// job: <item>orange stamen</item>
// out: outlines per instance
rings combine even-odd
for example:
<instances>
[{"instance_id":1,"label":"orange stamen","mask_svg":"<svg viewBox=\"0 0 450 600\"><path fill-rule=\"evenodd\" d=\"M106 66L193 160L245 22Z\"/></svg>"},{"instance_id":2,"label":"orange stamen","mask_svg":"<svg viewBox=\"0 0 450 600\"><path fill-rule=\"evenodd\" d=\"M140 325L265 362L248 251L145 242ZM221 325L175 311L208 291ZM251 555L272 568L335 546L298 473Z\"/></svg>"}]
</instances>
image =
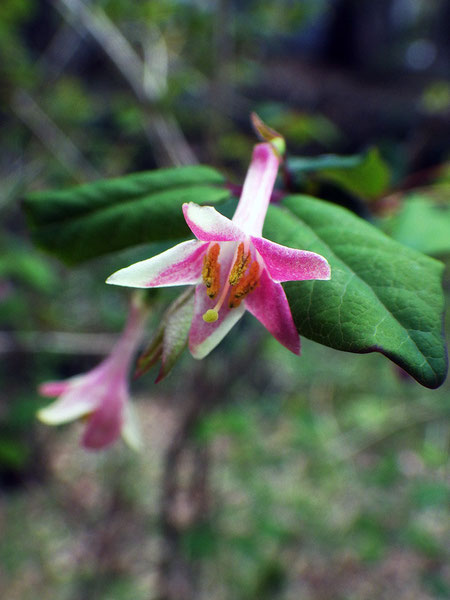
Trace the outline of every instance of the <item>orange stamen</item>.
<instances>
[{"instance_id":1,"label":"orange stamen","mask_svg":"<svg viewBox=\"0 0 450 600\"><path fill-rule=\"evenodd\" d=\"M242 278L246 270L249 263L251 256L249 251L244 256L244 243L242 242L238 245L237 255L229 275L229 282L231 286L236 286Z\"/></svg>"},{"instance_id":2,"label":"orange stamen","mask_svg":"<svg viewBox=\"0 0 450 600\"><path fill-rule=\"evenodd\" d=\"M220 253L220 245L216 243L210 246L204 258L202 272L202 277L207 289L207 294L212 300L216 296L220 289L220 263L217 261Z\"/></svg>"},{"instance_id":3,"label":"orange stamen","mask_svg":"<svg viewBox=\"0 0 450 600\"><path fill-rule=\"evenodd\" d=\"M230 269L228 277L213 308L206 311L203 316L205 322L212 323L218 320L219 311L228 295L228 304L230 309L238 307L244 298L255 289L258 285L261 274L261 270L258 260L251 261L251 252L246 250L244 242L240 242L236 251L234 261ZM220 247L218 242L209 248L204 260L203 268L202 272L203 280L207 288L207 293L210 298L214 298L220 290L220 265L217 260L220 252Z\"/></svg>"},{"instance_id":4,"label":"orange stamen","mask_svg":"<svg viewBox=\"0 0 450 600\"><path fill-rule=\"evenodd\" d=\"M260 267L258 261L252 262L248 271L231 290L229 300L229 308L235 308L239 306L242 300L258 286L260 275Z\"/></svg>"}]
</instances>

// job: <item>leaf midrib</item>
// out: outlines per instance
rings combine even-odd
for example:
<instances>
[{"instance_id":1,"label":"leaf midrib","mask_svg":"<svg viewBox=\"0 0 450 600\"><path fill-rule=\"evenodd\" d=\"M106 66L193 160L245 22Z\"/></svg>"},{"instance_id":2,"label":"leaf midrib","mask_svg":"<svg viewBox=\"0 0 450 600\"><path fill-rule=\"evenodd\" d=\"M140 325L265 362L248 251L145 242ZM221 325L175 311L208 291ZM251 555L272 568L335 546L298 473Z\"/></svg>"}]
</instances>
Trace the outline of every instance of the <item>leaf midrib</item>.
<instances>
[{"instance_id":1,"label":"leaf midrib","mask_svg":"<svg viewBox=\"0 0 450 600\"><path fill-rule=\"evenodd\" d=\"M147 194L143 194L119 199L110 204L92 207L88 206L78 213L66 214L62 213L61 217L57 216L50 219L44 224L37 220L31 215L32 223L37 227L41 227L46 225L61 224L80 219L87 218L96 215L101 212L111 210L118 210L123 205L128 205L156 197L161 197L164 199L165 194L172 193L180 188L184 190L188 189L207 190L212 190L227 193L228 195L224 200L228 198L229 192L223 187L204 184L195 184L188 186L175 186L170 188L158 190Z\"/></svg>"}]
</instances>

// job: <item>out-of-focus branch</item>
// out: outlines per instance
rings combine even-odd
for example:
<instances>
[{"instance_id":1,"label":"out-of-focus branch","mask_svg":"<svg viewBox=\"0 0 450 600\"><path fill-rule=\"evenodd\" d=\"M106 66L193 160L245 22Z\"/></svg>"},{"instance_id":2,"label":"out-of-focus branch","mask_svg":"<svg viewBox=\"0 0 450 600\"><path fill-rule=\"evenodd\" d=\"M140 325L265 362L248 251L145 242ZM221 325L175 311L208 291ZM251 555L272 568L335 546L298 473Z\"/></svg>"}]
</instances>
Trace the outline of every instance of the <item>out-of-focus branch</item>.
<instances>
[{"instance_id":1,"label":"out-of-focus branch","mask_svg":"<svg viewBox=\"0 0 450 600\"><path fill-rule=\"evenodd\" d=\"M74 30L72 26L68 24L64 24L55 34L48 46L37 62L38 71L45 72L45 85L48 85L58 79L79 48L81 43L86 35L85 33Z\"/></svg>"},{"instance_id":2,"label":"out-of-focus branch","mask_svg":"<svg viewBox=\"0 0 450 600\"><path fill-rule=\"evenodd\" d=\"M45 352L47 353L102 356L109 353L114 343L117 339L117 335L106 333L82 333L60 332L16 332L12 333L8 332L0 332L0 354L8 354L20 352L37 353Z\"/></svg>"},{"instance_id":3,"label":"out-of-focus branch","mask_svg":"<svg viewBox=\"0 0 450 600\"><path fill-rule=\"evenodd\" d=\"M143 85L145 66L123 35L102 10L97 7L94 11L81 0L55 0L55 5L67 20L78 30L89 32L111 59L127 81L140 101L150 100L154 101L158 96L158 84L151 73L145 73L146 89Z\"/></svg>"},{"instance_id":4,"label":"out-of-focus branch","mask_svg":"<svg viewBox=\"0 0 450 600\"><path fill-rule=\"evenodd\" d=\"M11 108L17 115L59 160L67 167L76 179L98 179L101 175L96 171L73 143L55 124L44 112L30 93L23 90L18 90L12 100ZM78 49L85 34L81 34L73 29L70 25L64 24L56 33L36 64L36 70L44 75L40 86L49 86L58 79L73 56ZM26 164L22 157L21 163L8 175L4 188L0 193L0 210L6 207L20 195L18 190L25 189L43 169L44 164L43 160L33 160ZM66 151L59 152L63 146ZM50 131L51 135L46 137Z\"/></svg>"},{"instance_id":5,"label":"out-of-focus branch","mask_svg":"<svg viewBox=\"0 0 450 600\"><path fill-rule=\"evenodd\" d=\"M91 9L81 0L54 0L55 6L72 25L79 31L88 31L101 47L115 65L132 89L139 102L146 108L147 118L145 130L152 144L160 164L167 165L193 164L197 162L196 158L186 140L175 119L167 117L154 107L166 86L166 82L161 80L150 71L119 30L100 8ZM158 44L158 52L164 51L164 47Z\"/></svg>"},{"instance_id":6,"label":"out-of-focus branch","mask_svg":"<svg viewBox=\"0 0 450 600\"><path fill-rule=\"evenodd\" d=\"M156 79L158 87L158 96L162 96L167 91L167 87L169 66L169 59L167 46L163 36L156 27L149 27L138 40L141 43L144 55L144 67L146 67L144 73L144 87L150 91L153 79ZM150 79L147 78L151 75Z\"/></svg>"},{"instance_id":7,"label":"out-of-focus branch","mask_svg":"<svg viewBox=\"0 0 450 600\"><path fill-rule=\"evenodd\" d=\"M28 92L24 90L18 90L13 96L11 102L11 107L14 112L30 129L42 143L48 149L75 178L81 181L98 179L100 175L98 171L94 169L81 152L71 140L49 117L42 109Z\"/></svg>"},{"instance_id":8,"label":"out-of-focus branch","mask_svg":"<svg viewBox=\"0 0 450 600\"><path fill-rule=\"evenodd\" d=\"M216 140L226 125L226 120L229 115L233 92L229 82L229 70L232 63L233 41L230 32L230 22L232 10L229 0L217 0L213 23L213 31L212 50L214 57L214 72L210 82L209 91L210 115L208 137L208 152L214 161L217 157L217 145Z\"/></svg>"},{"instance_id":9,"label":"out-of-focus branch","mask_svg":"<svg viewBox=\"0 0 450 600\"><path fill-rule=\"evenodd\" d=\"M209 478L210 468L210 450L206 441L197 438L194 433L204 417L218 406L230 400L230 381L235 383L250 372L257 372L261 352L260 332L246 340L240 351L228 360L226 369L221 372L209 371L205 363L197 364L193 369L190 381L183 389L178 415L178 423L167 449L164 461L160 512L161 518L162 552L158 572L158 593L155 600L195 600L198 596L198 574L195 562L187 555L183 541L186 533L202 525L207 525L211 518L211 494Z\"/></svg>"},{"instance_id":10,"label":"out-of-focus branch","mask_svg":"<svg viewBox=\"0 0 450 600\"><path fill-rule=\"evenodd\" d=\"M199 393L188 396L186 404L180 410L178 426L168 446L164 462L160 516L161 520L162 550L158 573L158 593L157 600L175 600L181 598L185 600L193 600L197 595L197 585L195 567L184 552L183 536L189 528L197 526L209 518L208 505L208 477L209 473L207 457L208 451L206 444L198 443L191 437L205 410L203 394ZM191 469L186 465L191 462Z\"/></svg>"},{"instance_id":11,"label":"out-of-focus branch","mask_svg":"<svg viewBox=\"0 0 450 600\"><path fill-rule=\"evenodd\" d=\"M0 214L11 206L27 187L44 169L44 162L40 159L34 159L27 162L22 157L0 172L0 179L2 182L2 187L0 190Z\"/></svg>"},{"instance_id":12,"label":"out-of-focus branch","mask_svg":"<svg viewBox=\"0 0 450 600\"><path fill-rule=\"evenodd\" d=\"M378 433L363 437L358 429L345 433L339 435L324 444L328 447L328 451L335 461L340 462L350 461L360 454L382 443L387 439L394 436L403 431L413 427L435 421L439 422L446 419L447 415L444 411L432 410L426 407L419 407L414 409L412 413L406 413L403 405L391 408L387 425Z\"/></svg>"}]
</instances>

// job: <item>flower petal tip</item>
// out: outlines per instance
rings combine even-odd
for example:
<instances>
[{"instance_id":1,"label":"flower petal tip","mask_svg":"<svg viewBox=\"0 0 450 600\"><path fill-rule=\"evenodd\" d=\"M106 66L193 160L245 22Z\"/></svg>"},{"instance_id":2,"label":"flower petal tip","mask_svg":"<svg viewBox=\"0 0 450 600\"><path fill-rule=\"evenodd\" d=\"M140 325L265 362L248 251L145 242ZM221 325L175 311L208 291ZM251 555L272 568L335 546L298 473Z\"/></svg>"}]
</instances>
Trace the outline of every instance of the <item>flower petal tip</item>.
<instances>
[{"instance_id":1,"label":"flower petal tip","mask_svg":"<svg viewBox=\"0 0 450 600\"><path fill-rule=\"evenodd\" d=\"M38 387L38 393L43 396L51 398L56 397L64 393L68 388L70 384L66 381L51 381L42 383Z\"/></svg>"},{"instance_id":2,"label":"flower petal tip","mask_svg":"<svg viewBox=\"0 0 450 600\"><path fill-rule=\"evenodd\" d=\"M197 360L201 360L207 356L211 351L214 348L209 348L204 344L193 344L190 340L189 345L189 351L192 357Z\"/></svg>"},{"instance_id":3,"label":"flower petal tip","mask_svg":"<svg viewBox=\"0 0 450 600\"><path fill-rule=\"evenodd\" d=\"M137 452L141 452L144 448L144 446L141 431L136 413L135 408L128 404L127 404L124 411L124 421L122 429L122 436L124 440L130 448Z\"/></svg>"},{"instance_id":4,"label":"flower petal tip","mask_svg":"<svg viewBox=\"0 0 450 600\"><path fill-rule=\"evenodd\" d=\"M203 206L192 202L183 204L183 213L187 224L198 240L207 242L214 241L234 241L239 239L242 235L240 229L229 219L220 213L212 206Z\"/></svg>"},{"instance_id":5,"label":"flower petal tip","mask_svg":"<svg viewBox=\"0 0 450 600\"><path fill-rule=\"evenodd\" d=\"M124 268L114 273L107 278L105 282L106 284L127 287L138 287L140 288L145 287L141 282L137 281L137 282L130 278L129 272L126 272L128 268Z\"/></svg>"},{"instance_id":6,"label":"flower petal tip","mask_svg":"<svg viewBox=\"0 0 450 600\"><path fill-rule=\"evenodd\" d=\"M330 265L327 260L323 256L323 275L322 279L325 280L330 280L331 278L331 269Z\"/></svg>"},{"instance_id":7,"label":"flower petal tip","mask_svg":"<svg viewBox=\"0 0 450 600\"><path fill-rule=\"evenodd\" d=\"M52 411L47 409L48 408L45 408L38 410L36 414L37 419L43 423L49 425L54 425L59 424L60 420L55 420L52 416Z\"/></svg>"},{"instance_id":8,"label":"flower petal tip","mask_svg":"<svg viewBox=\"0 0 450 600\"><path fill-rule=\"evenodd\" d=\"M66 423L78 418L82 417L91 413L93 409L92 402L88 400L84 401L83 400L75 401L69 403L59 399L54 402L40 409L36 414L37 418L42 422L48 425L58 425Z\"/></svg>"},{"instance_id":9,"label":"flower petal tip","mask_svg":"<svg viewBox=\"0 0 450 600\"><path fill-rule=\"evenodd\" d=\"M111 285L127 285L123 283L121 283L120 279L121 279L120 275L119 275L121 271L117 271L111 275L106 279L105 283Z\"/></svg>"},{"instance_id":10,"label":"flower petal tip","mask_svg":"<svg viewBox=\"0 0 450 600\"><path fill-rule=\"evenodd\" d=\"M80 444L82 448L88 451L94 452L104 450L108 448L116 439L111 440L107 442L96 440L92 440L83 435Z\"/></svg>"}]
</instances>

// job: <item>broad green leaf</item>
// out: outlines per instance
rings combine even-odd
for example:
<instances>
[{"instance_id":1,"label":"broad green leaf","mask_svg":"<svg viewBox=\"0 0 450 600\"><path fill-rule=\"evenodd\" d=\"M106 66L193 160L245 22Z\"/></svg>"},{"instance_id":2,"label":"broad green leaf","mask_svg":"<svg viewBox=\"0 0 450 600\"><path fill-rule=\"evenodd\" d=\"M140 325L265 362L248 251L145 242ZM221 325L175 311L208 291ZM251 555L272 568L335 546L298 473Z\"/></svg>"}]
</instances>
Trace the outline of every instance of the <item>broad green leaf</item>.
<instances>
[{"instance_id":1,"label":"broad green leaf","mask_svg":"<svg viewBox=\"0 0 450 600\"><path fill-rule=\"evenodd\" d=\"M216 205L231 196L223 186L223 177L213 169L205 166L188 167L164 169L130 175L114 179L104 180L59 191L45 191L29 194L25 200L25 207L33 239L35 243L70 264L75 264L94 257L135 245L152 242L181 239L190 233L184 220L181 208L183 203L193 201L199 204Z\"/></svg>"},{"instance_id":2,"label":"broad green leaf","mask_svg":"<svg viewBox=\"0 0 450 600\"><path fill-rule=\"evenodd\" d=\"M390 177L389 169L376 148L372 148L364 154L351 156L323 155L313 158L307 158L293 157L288 160L288 167L295 175L313 173L319 178L331 181L350 192L358 196L369 199L379 196L388 188Z\"/></svg>"},{"instance_id":3,"label":"broad green leaf","mask_svg":"<svg viewBox=\"0 0 450 600\"><path fill-rule=\"evenodd\" d=\"M443 268L441 263L393 241L373 226L344 209L332 204L306 196L286 197L281 206L271 206L265 223L264 236L281 244L309 250L324 255L331 265L331 281L289 282L284 285L299 333L325 345L342 350L360 353L376 351L384 354L408 372L422 384L431 388L439 386L445 379L447 368L446 350L442 332L444 298L440 284Z\"/></svg>"},{"instance_id":4,"label":"broad green leaf","mask_svg":"<svg viewBox=\"0 0 450 600\"><path fill-rule=\"evenodd\" d=\"M426 254L435 255L450 254L450 204L437 204L431 197L420 195L414 195L405 201L399 213L394 216L386 225L386 229L394 239L402 243ZM442 195L446 194L450 199L450 189L442 189Z\"/></svg>"}]
</instances>

